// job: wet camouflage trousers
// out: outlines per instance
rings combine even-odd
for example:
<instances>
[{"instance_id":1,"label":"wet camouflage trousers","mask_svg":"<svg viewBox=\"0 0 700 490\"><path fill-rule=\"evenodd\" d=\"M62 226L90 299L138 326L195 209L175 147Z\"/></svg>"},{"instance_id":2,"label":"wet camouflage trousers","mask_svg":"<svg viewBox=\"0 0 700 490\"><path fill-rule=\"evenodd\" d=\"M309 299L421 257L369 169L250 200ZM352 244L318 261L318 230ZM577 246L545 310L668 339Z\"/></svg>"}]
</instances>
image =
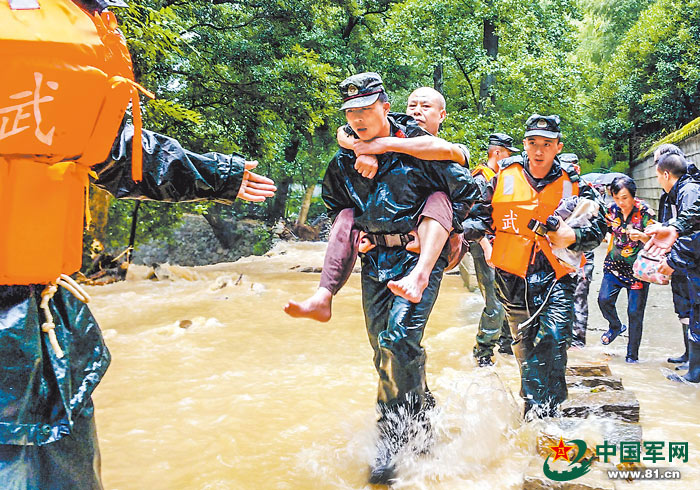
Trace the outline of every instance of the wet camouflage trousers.
<instances>
[{"instance_id":1,"label":"wet camouflage trousers","mask_svg":"<svg viewBox=\"0 0 700 490\"><path fill-rule=\"evenodd\" d=\"M505 318L505 310L496 295L494 284L495 276L494 270L486 263L482 247L476 242L470 242L469 247L473 259L477 282L485 303L479 323L473 354L475 358L488 357L493 356L493 350L497 343L509 349L512 339L509 326Z\"/></svg>"},{"instance_id":2,"label":"wet camouflage trousers","mask_svg":"<svg viewBox=\"0 0 700 490\"><path fill-rule=\"evenodd\" d=\"M590 286L592 281L594 266L594 255L592 251L584 254L586 258L586 262L583 267L578 269L576 279L576 287L574 295L574 313L573 336L572 344L581 346L586 344L586 332L588 321L588 298Z\"/></svg>"}]
</instances>

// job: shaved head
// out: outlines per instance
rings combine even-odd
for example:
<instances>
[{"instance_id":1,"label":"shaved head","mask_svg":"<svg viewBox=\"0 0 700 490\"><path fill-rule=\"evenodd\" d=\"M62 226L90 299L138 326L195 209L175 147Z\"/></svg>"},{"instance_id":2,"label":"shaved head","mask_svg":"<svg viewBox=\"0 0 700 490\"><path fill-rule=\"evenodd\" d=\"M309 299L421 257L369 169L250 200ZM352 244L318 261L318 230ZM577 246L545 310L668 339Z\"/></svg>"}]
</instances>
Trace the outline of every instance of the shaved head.
<instances>
[{"instance_id":1,"label":"shaved head","mask_svg":"<svg viewBox=\"0 0 700 490\"><path fill-rule=\"evenodd\" d=\"M408 97L406 113L414 118L420 126L431 134L436 135L440 127L440 125L447 115L445 109L445 99L439 92L429 87L422 87L413 91Z\"/></svg>"},{"instance_id":2,"label":"shaved head","mask_svg":"<svg viewBox=\"0 0 700 490\"><path fill-rule=\"evenodd\" d=\"M444 97L441 93L434 89L430 87L420 87L412 92L409 96L409 101L413 98L428 98L433 100L437 104L439 109L446 109L446 102Z\"/></svg>"}]
</instances>

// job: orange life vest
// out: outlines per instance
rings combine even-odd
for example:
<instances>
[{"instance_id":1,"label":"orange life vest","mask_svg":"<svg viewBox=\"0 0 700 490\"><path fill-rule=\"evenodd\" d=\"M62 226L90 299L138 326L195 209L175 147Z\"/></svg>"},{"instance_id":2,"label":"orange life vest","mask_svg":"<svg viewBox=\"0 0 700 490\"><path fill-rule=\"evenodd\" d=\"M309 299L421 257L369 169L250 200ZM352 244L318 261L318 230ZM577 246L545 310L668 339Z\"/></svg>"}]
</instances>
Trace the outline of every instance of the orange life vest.
<instances>
[{"instance_id":1,"label":"orange life vest","mask_svg":"<svg viewBox=\"0 0 700 490\"><path fill-rule=\"evenodd\" d=\"M492 200L493 212L493 226L496 232L493 246L492 259L493 264L500 269L525 278L527 270L537 251L541 250L548 259L556 274L557 279L574 270L561 262L555 256L547 239L536 234L527 226L531 219L535 219L543 223L557 208L562 198L578 195L578 184L572 182L563 170L561 176L538 193L530 185L524 173L522 165L518 163L513 163L500 171Z\"/></svg>"},{"instance_id":2,"label":"orange life vest","mask_svg":"<svg viewBox=\"0 0 700 490\"><path fill-rule=\"evenodd\" d=\"M138 100L138 85L133 80L131 61L124 38L118 31L115 17L109 12L94 16L85 12L69 0L40 0L36 9L14 10L9 2L0 0L0 158L0 285L42 283L54 280L62 273L71 274L80 268L82 257L82 232L90 170L90 166L107 158L129 102L133 99L133 115L136 134L131 175L138 181L141 177L141 121Z\"/></svg>"},{"instance_id":3,"label":"orange life vest","mask_svg":"<svg viewBox=\"0 0 700 490\"><path fill-rule=\"evenodd\" d=\"M471 174L473 178L479 175L483 175L486 181L489 182L497 173L485 164L480 164L472 170Z\"/></svg>"}]
</instances>

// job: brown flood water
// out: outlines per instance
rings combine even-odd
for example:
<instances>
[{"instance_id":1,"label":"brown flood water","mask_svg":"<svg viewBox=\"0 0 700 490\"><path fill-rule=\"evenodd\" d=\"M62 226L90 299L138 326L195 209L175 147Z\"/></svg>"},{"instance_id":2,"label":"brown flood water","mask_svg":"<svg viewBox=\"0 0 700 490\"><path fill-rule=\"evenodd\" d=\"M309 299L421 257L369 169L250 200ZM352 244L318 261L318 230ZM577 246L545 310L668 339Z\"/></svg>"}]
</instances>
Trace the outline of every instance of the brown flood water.
<instances>
[{"instance_id":1,"label":"brown flood water","mask_svg":"<svg viewBox=\"0 0 700 490\"><path fill-rule=\"evenodd\" d=\"M88 288L93 298L92 306L113 356L112 366L94 396L105 488L109 490L146 489L372 489L366 482L368 465L373 456L374 403L377 381L361 309L359 275L355 274L335 299L333 320L325 324L288 318L281 309L289 298L302 299L316 290L319 275L288 270L295 265L321 266L323 244L290 244L280 256L243 259L238 263L196 268L171 267L171 281L132 280L108 286ZM392 489L520 489L524 472L532 463L539 424L522 424L518 369L512 357L497 356L494 368L476 368L471 353L482 303L480 294L467 292L458 276L446 276L426 331L429 383L441 407L433 417L438 440L431 454L403 461L399 469L400 479ZM600 331L589 331L587 348L570 354L570 362L607 359L613 372L639 400L645 441L689 441L689 463L656 464L681 469L682 481L617 483L617 489L700 489L700 443L699 388L668 382L664 377L666 357L680 353L681 336L668 289L652 285L638 366L624 363L626 337L605 348L599 344ZM591 326L601 328L595 283L590 296ZM190 328L180 328L181 320L190 320ZM581 432L586 432L589 421L582 423ZM221 288L226 277L233 279ZM622 294L619 309L624 313ZM534 460L541 467L543 458Z\"/></svg>"}]
</instances>

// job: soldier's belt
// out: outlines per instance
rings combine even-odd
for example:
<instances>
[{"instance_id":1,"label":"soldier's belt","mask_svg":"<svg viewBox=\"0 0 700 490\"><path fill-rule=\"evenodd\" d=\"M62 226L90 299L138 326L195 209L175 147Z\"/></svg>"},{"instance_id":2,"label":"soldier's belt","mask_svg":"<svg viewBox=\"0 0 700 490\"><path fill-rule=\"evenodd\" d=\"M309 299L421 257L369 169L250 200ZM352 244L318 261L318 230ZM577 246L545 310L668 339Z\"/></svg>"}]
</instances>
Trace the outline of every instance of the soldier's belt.
<instances>
[{"instance_id":1,"label":"soldier's belt","mask_svg":"<svg viewBox=\"0 0 700 490\"><path fill-rule=\"evenodd\" d=\"M387 247L405 247L409 243L414 240L414 236L410 234L379 234L367 233L366 237L372 244Z\"/></svg>"}]
</instances>

